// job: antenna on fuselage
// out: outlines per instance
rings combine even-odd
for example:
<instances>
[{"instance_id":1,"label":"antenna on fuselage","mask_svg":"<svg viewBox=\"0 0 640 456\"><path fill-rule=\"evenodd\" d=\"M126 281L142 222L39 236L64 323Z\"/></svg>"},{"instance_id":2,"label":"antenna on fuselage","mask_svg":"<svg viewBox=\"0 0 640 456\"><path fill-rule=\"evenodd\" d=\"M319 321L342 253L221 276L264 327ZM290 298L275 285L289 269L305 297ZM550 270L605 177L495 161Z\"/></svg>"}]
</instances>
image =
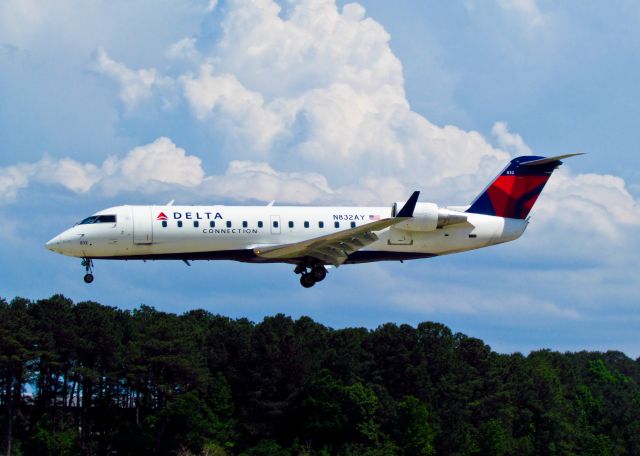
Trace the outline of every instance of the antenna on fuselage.
<instances>
[{"instance_id":1,"label":"antenna on fuselage","mask_svg":"<svg viewBox=\"0 0 640 456\"><path fill-rule=\"evenodd\" d=\"M270 207L274 205L276 201L274 200L273 200L267 204L267 207Z\"/></svg>"},{"instance_id":2,"label":"antenna on fuselage","mask_svg":"<svg viewBox=\"0 0 640 456\"><path fill-rule=\"evenodd\" d=\"M166 206L171 206L173 205L175 200L172 199L169 203L166 204Z\"/></svg>"}]
</instances>

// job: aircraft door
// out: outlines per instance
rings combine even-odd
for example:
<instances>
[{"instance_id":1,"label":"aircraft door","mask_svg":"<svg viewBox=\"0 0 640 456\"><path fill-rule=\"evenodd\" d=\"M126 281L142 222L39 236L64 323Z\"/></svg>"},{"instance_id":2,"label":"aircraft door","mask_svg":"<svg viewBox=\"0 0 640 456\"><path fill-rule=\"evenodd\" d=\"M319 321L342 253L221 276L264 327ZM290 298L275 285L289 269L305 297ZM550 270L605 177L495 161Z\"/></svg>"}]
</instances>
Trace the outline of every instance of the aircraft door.
<instances>
[{"instance_id":1,"label":"aircraft door","mask_svg":"<svg viewBox=\"0 0 640 456\"><path fill-rule=\"evenodd\" d=\"M280 217L279 215L271 215L270 218L270 224L271 234L281 234Z\"/></svg>"},{"instance_id":2,"label":"aircraft door","mask_svg":"<svg viewBox=\"0 0 640 456\"><path fill-rule=\"evenodd\" d=\"M394 228L393 227L389 229L389 237L387 241L388 245L412 245L413 241L411 232Z\"/></svg>"},{"instance_id":3,"label":"aircraft door","mask_svg":"<svg viewBox=\"0 0 640 456\"><path fill-rule=\"evenodd\" d=\"M133 240L134 244L149 244L153 243L153 231L151 211L151 206L132 206L133 224Z\"/></svg>"}]
</instances>

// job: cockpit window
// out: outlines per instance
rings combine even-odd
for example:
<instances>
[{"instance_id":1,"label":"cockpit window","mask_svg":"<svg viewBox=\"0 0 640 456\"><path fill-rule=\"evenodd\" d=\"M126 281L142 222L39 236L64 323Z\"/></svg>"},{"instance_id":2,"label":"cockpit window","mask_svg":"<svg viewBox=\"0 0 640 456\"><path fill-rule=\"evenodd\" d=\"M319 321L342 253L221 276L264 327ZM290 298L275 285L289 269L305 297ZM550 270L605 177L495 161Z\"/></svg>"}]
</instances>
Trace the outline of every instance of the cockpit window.
<instances>
[{"instance_id":1,"label":"cockpit window","mask_svg":"<svg viewBox=\"0 0 640 456\"><path fill-rule=\"evenodd\" d=\"M104 223L116 223L116 216L114 215L95 215L86 218L79 223L81 225L87 224Z\"/></svg>"}]
</instances>

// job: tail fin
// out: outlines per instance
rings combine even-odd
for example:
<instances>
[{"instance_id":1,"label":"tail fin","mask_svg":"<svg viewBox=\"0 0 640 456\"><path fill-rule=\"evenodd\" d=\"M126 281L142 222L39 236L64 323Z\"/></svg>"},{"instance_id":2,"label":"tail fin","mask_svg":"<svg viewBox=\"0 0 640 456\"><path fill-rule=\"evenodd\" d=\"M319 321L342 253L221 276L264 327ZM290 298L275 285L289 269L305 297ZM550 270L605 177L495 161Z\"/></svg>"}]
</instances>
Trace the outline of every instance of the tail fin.
<instances>
[{"instance_id":1,"label":"tail fin","mask_svg":"<svg viewBox=\"0 0 640 456\"><path fill-rule=\"evenodd\" d=\"M524 156L513 159L507 166L493 181L473 202L466 212L510 218L525 219L529 213L552 173L556 168L562 164L561 159L582 154L568 154L554 157Z\"/></svg>"}]
</instances>

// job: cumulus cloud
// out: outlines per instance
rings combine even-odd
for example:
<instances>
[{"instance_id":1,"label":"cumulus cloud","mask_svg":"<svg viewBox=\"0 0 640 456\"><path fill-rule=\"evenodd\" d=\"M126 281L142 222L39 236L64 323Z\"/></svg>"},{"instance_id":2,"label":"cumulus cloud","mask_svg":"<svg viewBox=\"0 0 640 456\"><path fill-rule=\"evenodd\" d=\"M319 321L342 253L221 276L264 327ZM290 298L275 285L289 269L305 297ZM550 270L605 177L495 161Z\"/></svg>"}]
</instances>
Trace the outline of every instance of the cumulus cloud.
<instances>
[{"instance_id":1,"label":"cumulus cloud","mask_svg":"<svg viewBox=\"0 0 640 456\"><path fill-rule=\"evenodd\" d=\"M379 204L401 199L411 190L420 188L428 199L453 204L467 204L513 156L532 152L520 135L510 131L505 122L495 122L491 132L496 148L478 132L466 131L452 125L438 126L412 110L405 94L402 65L389 47L389 35L357 2L338 7L333 0L306 0L289 4L284 9L273 0L231 0L221 10L211 3L218 20L206 22L208 27L217 27L214 33L186 37L170 46L165 56L183 62L173 74L163 75L153 68L134 70L108 56L104 48L96 50L96 69L118 82L121 101L131 110L153 98L179 92L196 120L224 141L223 157L234 156L223 175L204 177L190 169L175 179L158 171L166 183L206 187L206 194L243 200L253 198L276 199L297 203L340 203ZM560 213L570 211L599 220L590 227L611 238L620 235L620 226L638 224L638 206L621 179L612 176L574 175L565 170L552 178L547 191L532 213L539 219L558 222ZM127 189L140 179L131 176L148 175L143 160L135 161L141 152L134 150L128 160L132 171L113 158L94 170L85 167L76 171L76 189L87 189L98 172L105 183L117 180ZM532 24L539 24L543 16L534 0L496 0L500 9L527 17ZM7 188L25 185L6 171Z\"/></svg>"},{"instance_id":2,"label":"cumulus cloud","mask_svg":"<svg viewBox=\"0 0 640 456\"><path fill-rule=\"evenodd\" d=\"M140 101L151 99L154 89L162 88L168 86L171 82L170 78L159 75L155 69L146 69L134 70L130 69L124 64L114 60L109 56L104 48L100 47L95 51L94 58L93 68L98 72L114 79L120 84L120 91L119 95L121 100L128 109L133 109Z\"/></svg>"},{"instance_id":3,"label":"cumulus cloud","mask_svg":"<svg viewBox=\"0 0 640 456\"><path fill-rule=\"evenodd\" d=\"M104 175L102 185L108 193L120 193L124 191L139 190L153 191L153 187L149 189L149 184L174 185L188 187L195 187L202 182L204 175L201 165L201 161L198 157L186 154L185 150L176 146L169 138L162 137L149 144L134 148L122 158L110 157L103 164L101 168Z\"/></svg>"},{"instance_id":4,"label":"cumulus cloud","mask_svg":"<svg viewBox=\"0 0 640 456\"><path fill-rule=\"evenodd\" d=\"M203 64L198 76L185 75L181 77L184 88L184 94L198 119L213 122L219 130L224 130L229 138L238 140L255 152L263 152L270 147L275 137L282 129L281 121L272 111L264 108L264 100L261 94L248 90L231 74L214 75L212 64Z\"/></svg>"},{"instance_id":5,"label":"cumulus cloud","mask_svg":"<svg viewBox=\"0 0 640 456\"><path fill-rule=\"evenodd\" d=\"M491 132L497 141L500 148L518 156L519 155L532 155L532 151L525 143L522 137L518 134L510 132L506 123L504 122L496 122L492 128Z\"/></svg>"},{"instance_id":6,"label":"cumulus cloud","mask_svg":"<svg viewBox=\"0 0 640 456\"><path fill-rule=\"evenodd\" d=\"M309 203L324 199L333 192L324 176L314 173L289 173L276 171L269 164L262 162L240 161L232 161L224 175L207 177L204 183L205 192L213 196L236 199L240 197L244 199L273 200L303 203Z\"/></svg>"},{"instance_id":7,"label":"cumulus cloud","mask_svg":"<svg viewBox=\"0 0 640 456\"><path fill-rule=\"evenodd\" d=\"M566 169L561 169L552 176L543 197L535 209L536 221L552 226L561 225L574 236L593 238L596 232L598 239L604 239L608 242L620 239L629 227L640 225L640 205L627 190L624 180L616 176L609 175L587 174L572 174ZM597 241L592 239L589 244Z\"/></svg>"},{"instance_id":8,"label":"cumulus cloud","mask_svg":"<svg viewBox=\"0 0 640 456\"><path fill-rule=\"evenodd\" d=\"M4 169L0 182L1 195L8 200L31 179L43 182L60 182L72 191L85 192L99 184L104 189L136 189L141 181L195 187L202 185L208 194L234 199L276 199L297 203L342 203L379 204L403 198L411 189L421 189L432 200L456 204L467 204L513 155L532 154L521 135L510 131L505 122L495 122L491 132L497 147L492 146L480 133L451 126L438 126L412 110L405 93L402 65L389 47L389 35L380 24L367 16L363 6L353 3L339 7L332 0L306 0L288 5L286 10L272 0L232 0L221 11L211 5L220 19L213 37L186 37L170 46L165 56L183 62L175 74L165 75L153 68L134 70L110 57L102 47L95 50L94 69L118 82L121 102L132 112L141 104L180 93L198 123L223 139L228 154L234 157L224 174L205 177L198 158L187 155L166 138L130 151L124 159L111 158L100 165L45 159L37 165ZM559 220L559 212L576 212L597 220L590 227L612 238L620 235L620 227L638 224L638 206L621 179L612 176L574 175L565 171L553 177L544 198L533 214L543 220ZM527 16L533 24L543 19L534 0L496 0L503 10Z\"/></svg>"},{"instance_id":9,"label":"cumulus cloud","mask_svg":"<svg viewBox=\"0 0 640 456\"><path fill-rule=\"evenodd\" d=\"M20 165L16 166L11 166L3 168L0 168L0 201L11 201L15 199L18 191L28 186L29 178L29 172L24 165Z\"/></svg>"},{"instance_id":10,"label":"cumulus cloud","mask_svg":"<svg viewBox=\"0 0 640 456\"><path fill-rule=\"evenodd\" d=\"M167 50L165 54L169 59L182 60L194 60L200 57L200 54L196 48L196 39L192 37L186 37L172 44Z\"/></svg>"},{"instance_id":11,"label":"cumulus cloud","mask_svg":"<svg viewBox=\"0 0 640 456\"><path fill-rule=\"evenodd\" d=\"M187 38L172 45L168 52L173 57L188 56L193 65L191 70L165 77L178 85L195 118L224 139L227 155L243 160L276 163L290 172L320 173L340 188L352 184L355 176L377 176L382 182L400 176L407 186L424 188L435 197L443 195L442 187L453 178L461 177L459 189L466 199L483 186L486 176L484 170L507 159L510 155L492 147L481 134L462 130L454 126L437 126L413 111L406 98L401 64L389 47L389 35L379 23L367 17L363 7L354 3L338 8L333 1L308 0L291 4L286 12L272 0L238 1L226 3L215 42L206 42L205 38ZM121 95L132 85L135 100L142 99L156 86L151 77L140 83L140 70L126 70L117 65L118 70L107 73L119 83ZM145 74L158 75L150 69ZM131 75L123 79L119 74Z\"/></svg>"},{"instance_id":12,"label":"cumulus cloud","mask_svg":"<svg viewBox=\"0 0 640 456\"><path fill-rule=\"evenodd\" d=\"M56 159L46 156L36 163L24 163L0 169L0 202L10 202L14 200L18 191L27 187L30 183L59 185L75 193L86 193L97 187L106 194L112 195L129 191L139 191L150 192L157 191L159 186L195 187L202 183L204 175L199 158L186 154L185 150L176 146L169 138L162 137L149 144L134 148L122 158L111 156L100 165L79 162L68 158Z\"/></svg>"}]
</instances>

